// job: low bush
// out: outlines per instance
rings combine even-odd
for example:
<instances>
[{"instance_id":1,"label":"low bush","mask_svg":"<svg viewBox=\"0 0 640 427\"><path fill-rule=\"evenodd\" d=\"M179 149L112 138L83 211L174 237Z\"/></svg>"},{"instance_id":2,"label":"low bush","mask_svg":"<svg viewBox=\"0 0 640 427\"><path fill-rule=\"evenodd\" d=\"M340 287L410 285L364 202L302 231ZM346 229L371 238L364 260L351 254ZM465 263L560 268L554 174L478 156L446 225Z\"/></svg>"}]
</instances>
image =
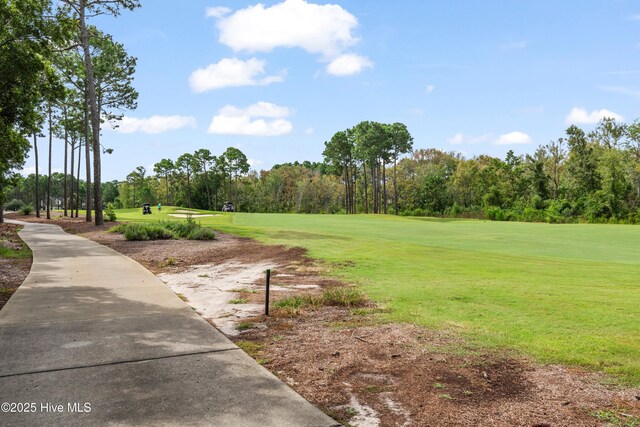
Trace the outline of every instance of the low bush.
<instances>
[{"instance_id":1,"label":"low bush","mask_svg":"<svg viewBox=\"0 0 640 427\"><path fill-rule=\"evenodd\" d=\"M176 234L170 230L157 224L127 224L121 227L122 232L127 240L132 240L136 241L143 240L150 240L173 239L177 238Z\"/></svg>"},{"instance_id":2,"label":"low bush","mask_svg":"<svg viewBox=\"0 0 640 427\"><path fill-rule=\"evenodd\" d=\"M135 223L121 224L110 229L109 232L119 233L124 235L127 240L147 240L176 239L181 238L191 240L212 240L216 237L214 230L202 226L192 221L184 222L169 222L147 223Z\"/></svg>"},{"instance_id":3,"label":"low bush","mask_svg":"<svg viewBox=\"0 0 640 427\"><path fill-rule=\"evenodd\" d=\"M196 229L192 230L186 238L190 240L213 240L215 237L215 232L211 228L201 227Z\"/></svg>"},{"instance_id":4,"label":"low bush","mask_svg":"<svg viewBox=\"0 0 640 427\"><path fill-rule=\"evenodd\" d=\"M24 205L24 204L21 200L17 199L13 199L4 205L4 208L8 211L18 211L22 209Z\"/></svg>"},{"instance_id":5,"label":"low bush","mask_svg":"<svg viewBox=\"0 0 640 427\"><path fill-rule=\"evenodd\" d=\"M31 204L27 204L20 208L20 210L21 214L26 215L28 215L32 213L34 209L32 205Z\"/></svg>"},{"instance_id":6,"label":"low bush","mask_svg":"<svg viewBox=\"0 0 640 427\"><path fill-rule=\"evenodd\" d=\"M115 211L115 207L113 203L109 202L104 210L104 214L105 218L108 222L114 222L118 219L117 218Z\"/></svg>"}]
</instances>

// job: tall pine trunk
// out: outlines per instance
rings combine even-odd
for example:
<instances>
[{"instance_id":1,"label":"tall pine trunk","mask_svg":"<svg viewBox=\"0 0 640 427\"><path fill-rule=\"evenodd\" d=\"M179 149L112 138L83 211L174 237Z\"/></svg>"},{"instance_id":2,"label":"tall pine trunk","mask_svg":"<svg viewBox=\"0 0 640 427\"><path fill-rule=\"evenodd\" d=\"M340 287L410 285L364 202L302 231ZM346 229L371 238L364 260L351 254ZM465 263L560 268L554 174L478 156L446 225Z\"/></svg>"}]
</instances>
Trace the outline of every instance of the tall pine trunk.
<instances>
[{"instance_id":1,"label":"tall pine trunk","mask_svg":"<svg viewBox=\"0 0 640 427\"><path fill-rule=\"evenodd\" d=\"M68 195L68 183L67 179L68 171L68 135L66 125L64 128L64 175L63 184L64 188L63 193L63 201L64 217L68 217L68 203L67 199ZM64 117L66 121L66 106L64 109Z\"/></svg>"},{"instance_id":2,"label":"tall pine trunk","mask_svg":"<svg viewBox=\"0 0 640 427\"><path fill-rule=\"evenodd\" d=\"M371 177L372 193L373 213L375 214L379 213L378 210L378 197L377 190L378 188L376 176L377 165L376 161L372 160L370 165L371 169Z\"/></svg>"},{"instance_id":3,"label":"tall pine trunk","mask_svg":"<svg viewBox=\"0 0 640 427\"><path fill-rule=\"evenodd\" d=\"M87 101L85 98L84 121L85 119L85 160L86 182L86 198L85 203L86 213L85 218L86 222L92 222L91 203L91 161L89 143L90 139L89 120Z\"/></svg>"},{"instance_id":4,"label":"tall pine trunk","mask_svg":"<svg viewBox=\"0 0 640 427\"><path fill-rule=\"evenodd\" d=\"M80 199L80 179L81 161L82 159L81 154L82 146L79 142L78 151L78 164L77 168L76 191L76 208L75 217L77 218L79 217Z\"/></svg>"},{"instance_id":5,"label":"tall pine trunk","mask_svg":"<svg viewBox=\"0 0 640 427\"><path fill-rule=\"evenodd\" d=\"M72 136L71 141L71 147L70 154L71 152L70 169L70 188L69 201L70 215L73 219L74 215L74 207L75 201L74 197L75 193L74 180L74 171L75 173L74 164L74 160L75 140Z\"/></svg>"},{"instance_id":6,"label":"tall pine trunk","mask_svg":"<svg viewBox=\"0 0 640 427\"><path fill-rule=\"evenodd\" d=\"M394 200L394 207L396 217L399 214L398 209L398 204L397 183L397 152L394 158L394 163L393 178Z\"/></svg>"},{"instance_id":7,"label":"tall pine trunk","mask_svg":"<svg viewBox=\"0 0 640 427\"><path fill-rule=\"evenodd\" d=\"M345 210L346 214L350 214L349 207L349 191L348 172L348 168L346 162L343 167L344 178L345 194Z\"/></svg>"},{"instance_id":8,"label":"tall pine trunk","mask_svg":"<svg viewBox=\"0 0 640 427\"><path fill-rule=\"evenodd\" d=\"M368 214L369 212L369 190L367 187L367 162L363 160L362 165L362 177L364 180L364 213Z\"/></svg>"},{"instance_id":9,"label":"tall pine trunk","mask_svg":"<svg viewBox=\"0 0 640 427\"><path fill-rule=\"evenodd\" d=\"M383 205L384 213L386 216L387 212L387 196L386 175L386 164L383 159L382 165L382 169L383 189Z\"/></svg>"},{"instance_id":10,"label":"tall pine trunk","mask_svg":"<svg viewBox=\"0 0 640 427\"><path fill-rule=\"evenodd\" d=\"M48 166L47 191L46 208L46 215L48 220L52 219L50 214L51 208L51 183L52 179L51 175L52 171L52 141L53 137L52 120L52 110L50 102L48 104L48 116L49 138L49 143Z\"/></svg>"},{"instance_id":11,"label":"tall pine trunk","mask_svg":"<svg viewBox=\"0 0 640 427\"><path fill-rule=\"evenodd\" d=\"M87 4L87 0L80 0L79 14L80 36L84 54L84 59L87 81L86 81L88 100L90 108L92 131L93 165L94 169L93 192L94 197L95 219L96 226L103 225L103 217L101 195L101 170L100 147L100 119L98 107L92 61L89 43L89 36L88 29L85 22L85 12ZM87 194L89 194L89 178L87 181ZM86 220L91 221L89 213ZM88 145L87 148L87 161L89 160L88 155ZM89 163L87 163L87 169L89 172ZM89 202L86 210L89 211Z\"/></svg>"},{"instance_id":12,"label":"tall pine trunk","mask_svg":"<svg viewBox=\"0 0 640 427\"><path fill-rule=\"evenodd\" d=\"M40 219L40 205L39 182L39 161L37 143L37 136L35 132L33 136L34 140L34 144L35 166L35 205L36 217Z\"/></svg>"}]
</instances>

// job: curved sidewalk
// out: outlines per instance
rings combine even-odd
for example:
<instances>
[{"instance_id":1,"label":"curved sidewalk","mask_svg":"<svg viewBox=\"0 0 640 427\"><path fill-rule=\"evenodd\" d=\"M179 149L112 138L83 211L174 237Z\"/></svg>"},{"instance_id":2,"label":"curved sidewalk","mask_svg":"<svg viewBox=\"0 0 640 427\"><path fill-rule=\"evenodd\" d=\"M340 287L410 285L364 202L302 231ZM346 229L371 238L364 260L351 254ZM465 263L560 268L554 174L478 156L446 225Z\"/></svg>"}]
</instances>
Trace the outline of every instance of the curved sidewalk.
<instances>
[{"instance_id":1,"label":"curved sidewalk","mask_svg":"<svg viewBox=\"0 0 640 427\"><path fill-rule=\"evenodd\" d=\"M86 239L65 233L58 226L28 223L19 235L33 250L33 266L28 277L0 312L0 402L3 406L0 416L0 425L63 425L68 426L115 425L306 426L336 426L336 422L305 400L248 356L200 317L155 276L134 261L108 248ZM4 402L17 404L12 408L22 413L6 412Z\"/></svg>"}]
</instances>

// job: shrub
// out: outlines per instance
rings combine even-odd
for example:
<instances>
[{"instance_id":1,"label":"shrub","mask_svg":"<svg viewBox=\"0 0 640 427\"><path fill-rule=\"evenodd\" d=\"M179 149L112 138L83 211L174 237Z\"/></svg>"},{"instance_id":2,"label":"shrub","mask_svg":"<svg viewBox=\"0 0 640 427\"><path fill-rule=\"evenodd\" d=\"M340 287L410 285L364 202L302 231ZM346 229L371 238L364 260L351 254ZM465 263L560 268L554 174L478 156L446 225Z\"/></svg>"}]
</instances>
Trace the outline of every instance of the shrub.
<instances>
[{"instance_id":1,"label":"shrub","mask_svg":"<svg viewBox=\"0 0 640 427\"><path fill-rule=\"evenodd\" d=\"M127 240L149 240L172 239L177 237L174 232L157 224L126 224L119 228Z\"/></svg>"},{"instance_id":2,"label":"shrub","mask_svg":"<svg viewBox=\"0 0 640 427\"><path fill-rule=\"evenodd\" d=\"M506 221L507 219L507 215L505 211L499 207L491 206L487 206L484 211L485 215L486 218L493 221Z\"/></svg>"},{"instance_id":3,"label":"shrub","mask_svg":"<svg viewBox=\"0 0 640 427\"><path fill-rule=\"evenodd\" d=\"M4 205L4 208L8 211L18 211L22 209L24 205L24 204L21 200L17 199L13 199Z\"/></svg>"},{"instance_id":4,"label":"shrub","mask_svg":"<svg viewBox=\"0 0 640 427\"><path fill-rule=\"evenodd\" d=\"M168 222L150 223L142 224L138 223L128 224L121 224L110 229L109 232L122 233L127 240L148 240L171 239L182 238L192 240L211 240L215 238L215 234L214 230L204 227L192 221L188 222Z\"/></svg>"},{"instance_id":5,"label":"shrub","mask_svg":"<svg viewBox=\"0 0 640 427\"><path fill-rule=\"evenodd\" d=\"M172 231L181 238L192 240L213 240L215 237L215 232L211 229L203 226L197 223L191 218L187 218L186 222L172 222L160 223L165 227Z\"/></svg>"},{"instance_id":6,"label":"shrub","mask_svg":"<svg viewBox=\"0 0 640 427\"><path fill-rule=\"evenodd\" d=\"M462 213L463 211L462 207L461 207L456 203L458 202L454 202L453 206L450 207L446 213L449 215L456 217Z\"/></svg>"},{"instance_id":7,"label":"shrub","mask_svg":"<svg viewBox=\"0 0 640 427\"><path fill-rule=\"evenodd\" d=\"M104 213L105 216L107 221L111 222L115 222L117 219L116 213L115 212L115 208L113 203L109 202L106 206Z\"/></svg>"},{"instance_id":8,"label":"shrub","mask_svg":"<svg viewBox=\"0 0 640 427\"><path fill-rule=\"evenodd\" d=\"M213 240L215 237L215 232L211 228L201 227L196 229L192 230L186 238L190 240Z\"/></svg>"},{"instance_id":9,"label":"shrub","mask_svg":"<svg viewBox=\"0 0 640 427\"><path fill-rule=\"evenodd\" d=\"M20 210L20 212L24 215L28 215L32 213L33 211L34 210L32 205L30 204L26 204L28 205L24 205Z\"/></svg>"}]
</instances>

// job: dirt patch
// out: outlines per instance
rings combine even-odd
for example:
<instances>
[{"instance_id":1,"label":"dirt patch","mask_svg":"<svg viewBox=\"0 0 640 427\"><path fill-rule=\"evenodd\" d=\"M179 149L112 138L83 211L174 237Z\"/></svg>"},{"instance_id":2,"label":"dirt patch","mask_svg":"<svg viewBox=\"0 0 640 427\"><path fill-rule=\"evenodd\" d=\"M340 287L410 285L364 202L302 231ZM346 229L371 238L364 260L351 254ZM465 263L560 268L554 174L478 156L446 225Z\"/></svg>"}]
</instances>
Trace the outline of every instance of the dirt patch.
<instances>
[{"instance_id":1,"label":"dirt patch","mask_svg":"<svg viewBox=\"0 0 640 427\"><path fill-rule=\"evenodd\" d=\"M385 324L372 324L370 318L355 316L345 309L326 308L307 312L295 319L261 319L267 327L244 332L236 340L261 343L264 347L259 355L264 365L309 400L322 407L338 420L354 425L414 426L459 426L480 425L503 426L589 426L598 425L593 413L598 410L640 415L639 390L612 390L598 384L599 376L556 366L538 366L525 359L500 353L477 353L459 356L443 350L465 345L458 337L409 325Z\"/></svg>"},{"instance_id":2,"label":"dirt patch","mask_svg":"<svg viewBox=\"0 0 640 427\"><path fill-rule=\"evenodd\" d=\"M262 245L254 241L217 232L215 241L178 241L128 242L121 235L106 233L107 226L98 230L91 224L68 219L55 221L65 229L95 240L131 257L156 273L205 317L215 323L243 348L252 348L251 355L303 396L341 422L356 426L571 426L624 425L640 417L640 390L606 388L600 375L558 366L540 366L524 358L502 352L468 351L463 340L454 334L424 329L416 326L380 323L377 313L381 309L371 306L355 310L333 307L303 308L297 316L262 316L264 269L273 268L274 300L286 295L314 292L342 284L323 275L327 267L308 258L304 249ZM237 333L239 321L250 329ZM612 425L611 417L623 421ZM594 417L598 410L605 416Z\"/></svg>"},{"instance_id":3,"label":"dirt patch","mask_svg":"<svg viewBox=\"0 0 640 427\"><path fill-rule=\"evenodd\" d=\"M31 257L25 258L13 258L0 256L0 309L2 309L11 296L22 283L29 273L31 267L32 261ZM6 248L10 251L19 251L27 246L18 235L18 231L21 227L13 224L3 223L0 226L0 247Z\"/></svg>"}]
</instances>

